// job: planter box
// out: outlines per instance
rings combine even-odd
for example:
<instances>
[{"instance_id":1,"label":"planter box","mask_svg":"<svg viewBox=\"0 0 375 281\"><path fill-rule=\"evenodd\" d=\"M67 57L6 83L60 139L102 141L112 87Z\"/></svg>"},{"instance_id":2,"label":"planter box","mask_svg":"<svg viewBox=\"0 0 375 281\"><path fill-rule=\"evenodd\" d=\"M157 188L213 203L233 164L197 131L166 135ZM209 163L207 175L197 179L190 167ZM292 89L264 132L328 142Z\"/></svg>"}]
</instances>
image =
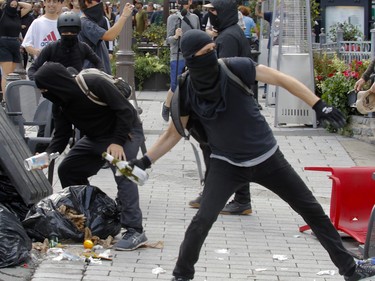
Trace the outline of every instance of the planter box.
<instances>
[{"instance_id":1,"label":"planter box","mask_svg":"<svg viewBox=\"0 0 375 281\"><path fill-rule=\"evenodd\" d=\"M145 80L142 87L142 91L159 91L168 90L170 85L170 79L169 75L165 74L157 73L153 73L149 78ZM137 78L135 78L135 81L136 89L139 90L138 83L139 83Z\"/></svg>"}]
</instances>

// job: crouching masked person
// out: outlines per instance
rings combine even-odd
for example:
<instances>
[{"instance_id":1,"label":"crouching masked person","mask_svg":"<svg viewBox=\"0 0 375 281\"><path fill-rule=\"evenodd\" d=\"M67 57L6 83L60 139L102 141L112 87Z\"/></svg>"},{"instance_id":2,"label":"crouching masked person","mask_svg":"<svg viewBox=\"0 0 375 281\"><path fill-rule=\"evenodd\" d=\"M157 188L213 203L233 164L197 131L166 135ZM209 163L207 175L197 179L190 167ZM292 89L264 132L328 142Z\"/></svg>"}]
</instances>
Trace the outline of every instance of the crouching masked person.
<instances>
[{"instance_id":1,"label":"crouching masked person","mask_svg":"<svg viewBox=\"0 0 375 281\"><path fill-rule=\"evenodd\" d=\"M46 153L60 152L60 155L65 149L71 136L72 125L79 129L83 136L70 150L58 167L58 175L63 188L74 185L85 185L89 184L88 178L96 174L106 161L102 157L102 152L107 152L115 158L122 160L135 158L144 139L143 128L135 108L131 104L119 91L115 85L101 75L95 74L85 74L85 82L92 93L106 106L100 105L90 100L78 85L75 79L67 69L59 63L47 62L35 74L35 82L45 98L53 102L53 116L55 123L55 133L50 144L46 149ZM117 195L121 208L121 226L127 229L122 238L113 246L117 250L133 250L146 243L147 239L142 224L142 214L139 204L139 195L137 185L125 177L115 175L115 169L111 164L118 191Z\"/></svg>"},{"instance_id":2,"label":"crouching masked person","mask_svg":"<svg viewBox=\"0 0 375 281\"><path fill-rule=\"evenodd\" d=\"M182 125L186 126L190 116L198 118L205 130L208 142L212 152L210 158L210 168L206 177L200 208L187 229L181 245L172 280L185 281L193 279L195 272L194 265L198 261L201 248L211 228L230 196L246 183L255 182L272 191L290 205L308 224L339 270L346 280L358 280L375 275L375 265L367 264L357 265L349 252L344 248L340 236L321 206L306 185L285 158L279 148L271 129L261 113L253 96L246 94L245 90L228 77L216 57L215 44L205 32L198 30L190 30L183 35L181 41L181 49L190 73L180 91L180 116ZM314 108L320 122L328 122L337 128L345 126L345 120L341 112L323 102L303 84L294 78L281 72L256 63L248 58L235 57L224 59L227 67L249 87L257 81L282 87ZM174 147L181 138L172 121L169 126L156 142L141 159L132 159L130 163L144 169L149 168L152 161L156 161Z\"/></svg>"}]
</instances>

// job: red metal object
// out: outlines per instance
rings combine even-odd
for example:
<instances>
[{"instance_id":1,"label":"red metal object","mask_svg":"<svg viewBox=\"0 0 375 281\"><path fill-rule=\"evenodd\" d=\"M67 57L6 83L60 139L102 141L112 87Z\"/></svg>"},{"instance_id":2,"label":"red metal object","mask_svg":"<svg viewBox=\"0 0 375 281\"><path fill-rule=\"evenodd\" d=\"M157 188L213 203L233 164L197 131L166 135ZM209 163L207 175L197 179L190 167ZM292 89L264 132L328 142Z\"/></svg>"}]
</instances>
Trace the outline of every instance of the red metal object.
<instances>
[{"instance_id":1,"label":"red metal object","mask_svg":"<svg viewBox=\"0 0 375 281\"><path fill-rule=\"evenodd\" d=\"M375 171L375 167L305 167L304 170L331 172L331 175L327 176L332 180L332 186L330 208L330 218L336 229L349 235L362 244L366 242L366 237L370 215L375 203L375 182L372 177ZM300 233L309 229L310 229L309 225L304 225L299 228Z\"/></svg>"}]
</instances>

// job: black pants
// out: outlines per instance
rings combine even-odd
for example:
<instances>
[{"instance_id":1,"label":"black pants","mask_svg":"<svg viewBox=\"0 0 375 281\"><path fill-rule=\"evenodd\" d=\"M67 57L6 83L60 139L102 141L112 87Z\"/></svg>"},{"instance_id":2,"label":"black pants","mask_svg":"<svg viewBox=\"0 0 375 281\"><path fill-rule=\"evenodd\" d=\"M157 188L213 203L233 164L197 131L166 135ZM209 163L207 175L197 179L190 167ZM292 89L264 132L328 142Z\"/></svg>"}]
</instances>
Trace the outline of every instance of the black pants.
<instances>
[{"instance_id":1,"label":"black pants","mask_svg":"<svg viewBox=\"0 0 375 281\"><path fill-rule=\"evenodd\" d=\"M243 204L250 203L251 206L251 201L250 186L248 182L242 185L235 193L234 200L239 203ZM205 175L205 182L207 177L210 166L210 160L211 150L209 146L205 144L200 144L200 146L203 155L206 168Z\"/></svg>"},{"instance_id":2,"label":"black pants","mask_svg":"<svg viewBox=\"0 0 375 281\"><path fill-rule=\"evenodd\" d=\"M343 275L351 270L356 266L353 258L344 247L342 243L341 238L322 208L311 192L299 176L290 165L278 149L274 155L264 162L256 166L247 168L234 166L224 161L216 159L211 159L210 168L206 180L200 208L192 220L186 231L184 239L181 245L178 259L173 272L174 276L193 279L195 271L193 266L198 260L200 251L203 244L208 233L228 199L238 188L251 181L262 185L277 194L295 210L306 222L311 228L322 245L328 252L332 261L339 269L339 273Z\"/></svg>"},{"instance_id":3,"label":"black pants","mask_svg":"<svg viewBox=\"0 0 375 281\"><path fill-rule=\"evenodd\" d=\"M106 161L102 157L102 153L106 151L111 142L112 138L105 137L92 139L84 136L75 144L61 163L58 168L58 172L62 187L66 187L74 185L85 185L89 184L88 178L96 174L101 168ZM142 231L142 213L139 204L139 194L137 185L133 182L122 176L115 176L118 191L117 198L121 205L121 218L120 216L121 225L125 228L133 228L138 231ZM144 140L143 130L141 125L133 129L131 133L132 139L125 142L124 149L127 160L136 159L140 146ZM114 174L116 170L112 164L111 168Z\"/></svg>"}]
</instances>

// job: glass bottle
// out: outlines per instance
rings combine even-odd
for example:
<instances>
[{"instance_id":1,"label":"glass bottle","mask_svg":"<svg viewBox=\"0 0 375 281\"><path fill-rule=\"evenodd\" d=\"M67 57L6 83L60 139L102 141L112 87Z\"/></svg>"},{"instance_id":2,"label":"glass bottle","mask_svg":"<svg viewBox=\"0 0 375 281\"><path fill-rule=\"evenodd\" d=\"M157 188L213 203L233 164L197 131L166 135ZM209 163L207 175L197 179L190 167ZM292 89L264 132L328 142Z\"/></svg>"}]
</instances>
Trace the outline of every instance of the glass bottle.
<instances>
[{"instance_id":1,"label":"glass bottle","mask_svg":"<svg viewBox=\"0 0 375 281\"><path fill-rule=\"evenodd\" d=\"M43 153L38 154L24 160L24 165L27 171L35 170L40 168L46 165L50 165L49 164L52 160L56 158L60 155L59 152L48 154L47 152L43 152Z\"/></svg>"},{"instance_id":2,"label":"glass bottle","mask_svg":"<svg viewBox=\"0 0 375 281\"><path fill-rule=\"evenodd\" d=\"M118 159L116 159L111 155L105 152L103 152L102 156L104 157L103 158L110 162L110 163L115 165L120 173L125 176L132 181L136 183L141 186L145 184L145 183L148 179L148 174L143 170L136 166L133 167L129 166L128 162L126 161L121 161Z\"/></svg>"}]
</instances>

